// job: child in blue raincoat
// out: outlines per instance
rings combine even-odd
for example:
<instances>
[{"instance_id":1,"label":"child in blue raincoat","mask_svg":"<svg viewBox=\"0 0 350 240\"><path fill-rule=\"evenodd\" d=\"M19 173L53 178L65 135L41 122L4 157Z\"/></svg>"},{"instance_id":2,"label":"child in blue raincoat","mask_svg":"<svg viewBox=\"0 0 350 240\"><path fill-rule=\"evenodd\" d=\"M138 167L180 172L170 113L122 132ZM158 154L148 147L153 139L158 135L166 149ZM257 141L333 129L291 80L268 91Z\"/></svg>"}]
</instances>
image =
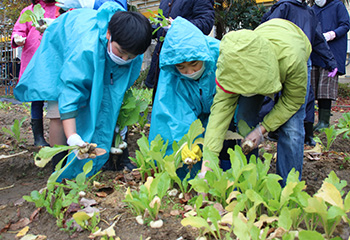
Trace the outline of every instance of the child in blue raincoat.
<instances>
[{"instance_id":1,"label":"child in blue raincoat","mask_svg":"<svg viewBox=\"0 0 350 240\"><path fill-rule=\"evenodd\" d=\"M97 10L84 8L68 12L56 19L45 32L41 44L28 66L15 90L16 98L23 101L49 100L48 114L52 114L54 121L50 121L50 129L57 133L56 138L52 140L59 144L64 144L66 136L68 145L84 146L86 142L95 143L101 148L105 149L107 153L93 159L93 169L88 175L92 175L99 171L108 159L113 137L114 130L125 91L130 88L139 75L142 62L142 55L150 44L152 31L150 23L143 15L133 12L125 12L119 4L112 2L106 2ZM59 177L58 182L64 178L73 178L82 171L84 164L91 160L87 156L79 154L77 159L72 157L68 160L70 164ZM58 113L53 106L58 103ZM63 128L65 135L61 134Z\"/></svg>"},{"instance_id":2,"label":"child in blue raincoat","mask_svg":"<svg viewBox=\"0 0 350 240\"><path fill-rule=\"evenodd\" d=\"M152 111L152 118L149 137L149 141L152 141L159 133L164 140L169 140L167 155L172 153L171 144L175 141L179 141L188 131L190 126L195 119L200 119L205 127L207 123L210 110L215 92L215 79L216 63L219 53L219 40L206 36L194 25L182 17L177 17L173 22L165 38L162 49L160 53L160 73L157 92L156 93ZM180 172L179 177L184 177ZM195 167L191 172L195 173Z\"/></svg>"}]
</instances>

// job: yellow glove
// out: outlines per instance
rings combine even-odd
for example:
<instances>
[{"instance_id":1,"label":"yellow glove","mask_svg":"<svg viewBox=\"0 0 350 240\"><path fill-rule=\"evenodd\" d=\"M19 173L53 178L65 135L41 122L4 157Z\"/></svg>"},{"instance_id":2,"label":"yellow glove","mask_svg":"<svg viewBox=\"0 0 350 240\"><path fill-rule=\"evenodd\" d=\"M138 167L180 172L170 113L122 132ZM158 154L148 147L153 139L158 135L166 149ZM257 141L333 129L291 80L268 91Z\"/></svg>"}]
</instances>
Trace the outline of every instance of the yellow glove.
<instances>
[{"instance_id":1,"label":"yellow glove","mask_svg":"<svg viewBox=\"0 0 350 240\"><path fill-rule=\"evenodd\" d=\"M201 160L202 156L202 152L199 146L198 145L194 145L192 148L192 150L189 149L187 143L182 150L181 154L182 160L185 164L194 164Z\"/></svg>"}]
</instances>

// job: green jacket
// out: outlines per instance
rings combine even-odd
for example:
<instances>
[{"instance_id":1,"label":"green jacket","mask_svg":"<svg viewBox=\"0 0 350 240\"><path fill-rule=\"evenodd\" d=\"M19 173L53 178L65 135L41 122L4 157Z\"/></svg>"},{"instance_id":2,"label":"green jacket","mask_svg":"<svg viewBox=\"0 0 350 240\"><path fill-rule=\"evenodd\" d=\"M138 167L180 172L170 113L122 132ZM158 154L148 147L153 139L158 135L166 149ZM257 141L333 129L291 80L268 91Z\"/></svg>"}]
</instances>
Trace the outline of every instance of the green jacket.
<instances>
[{"instance_id":1,"label":"green jacket","mask_svg":"<svg viewBox=\"0 0 350 240\"><path fill-rule=\"evenodd\" d=\"M240 95L245 95L247 96L256 94L270 96L282 90L282 94L279 100L270 113L264 117L262 124L268 131L274 131L286 122L301 106L305 100L307 84L307 61L311 52L311 45L306 35L294 24L286 20L278 19L273 19L262 24L254 30L246 30L232 31L225 35L220 44L220 53L218 61L216 74L217 78L217 90L212 107L204 143L204 145L217 154L221 151L226 132L235 112Z\"/></svg>"}]
</instances>

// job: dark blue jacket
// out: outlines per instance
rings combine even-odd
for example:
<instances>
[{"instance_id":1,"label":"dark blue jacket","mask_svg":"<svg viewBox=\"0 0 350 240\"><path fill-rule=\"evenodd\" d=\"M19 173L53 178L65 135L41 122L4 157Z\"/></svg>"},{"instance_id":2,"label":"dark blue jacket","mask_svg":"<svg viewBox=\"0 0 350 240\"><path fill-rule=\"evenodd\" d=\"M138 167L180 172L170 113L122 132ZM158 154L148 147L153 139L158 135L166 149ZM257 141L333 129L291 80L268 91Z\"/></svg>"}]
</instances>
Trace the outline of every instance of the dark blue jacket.
<instances>
[{"instance_id":1,"label":"dark blue jacket","mask_svg":"<svg viewBox=\"0 0 350 240\"><path fill-rule=\"evenodd\" d=\"M323 36L321 27L315 13L312 8L308 6L305 2L302 3L296 0L280 0L271 7L270 11L265 14L262 19L262 22L275 18L280 18L288 20L292 22L302 29L305 34L308 38L312 46L312 51L316 53L320 56L322 56L322 58L327 65L326 67L328 70L332 70L337 67L337 63L324 37Z\"/></svg>"},{"instance_id":2,"label":"dark blue jacket","mask_svg":"<svg viewBox=\"0 0 350 240\"><path fill-rule=\"evenodd\" d=\"M338 66L338 74L345 74L345 64L347 49L347 32L349 31L350 27L349 13L343 3L339 0L330 1L328 0L325 6L321 8L316 5L312 6L320 22L323 33L330 31L334 31L336 35L334 40L327 42L337 62ZM319 66L324 68L326 64L322 60L318 54L312 54L312 61L313 65Z\"/></svg>"},{"instance_id":3,"label":"dark blue jacket","mask_svg":"<svg viewBox=\"0 0 350 240\"><path fill-rule=\"evenodd\" d=\"M168 18L170 17L174 19L178 16L180 16L184 18L193 24L201 30L205 35L209 34L214 24L215 15L214 8L214 0L161 0L159 8L163 10L164 16ZM157 31L158 42L154 50L152 57L151 65L146 79L145 83L147 87L153 87L159 71L157 73L157 64L161 46L159 39L160 36L165 36L166 32L162 29Z\"/></svg>"},{"instance_id":4,"label":"dark blue jacket","mask_svg":"<svg viewBox=\"0 0 350 240\"><path fill-rule=\"evenodd\" d=\"M214 4L214 0L161 0L159 8L163 10L164 16L168 18L170 17L174 19L178 16L182 17L189 21L201 30L205 35L209 34L213 26L214 22L214 15L215 15L213 6Z\"/></svg>"}]
</instances>

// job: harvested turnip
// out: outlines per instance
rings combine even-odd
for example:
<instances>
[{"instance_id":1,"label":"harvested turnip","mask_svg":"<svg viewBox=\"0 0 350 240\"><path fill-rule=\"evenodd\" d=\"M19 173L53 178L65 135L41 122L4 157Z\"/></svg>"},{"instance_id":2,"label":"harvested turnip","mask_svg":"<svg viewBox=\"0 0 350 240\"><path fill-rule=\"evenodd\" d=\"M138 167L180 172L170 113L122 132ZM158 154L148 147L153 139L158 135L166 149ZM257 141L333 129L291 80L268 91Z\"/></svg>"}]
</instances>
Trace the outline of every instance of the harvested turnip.
<instances>
[{"instance_id":1,"label":"harvested turnip","mask_svg":"<svg viewBox=\"0 0 350 240\"><path fill-rule=\"evenodd\" d=\"M141 215L138 215L136 218L137 223L141 225L145 224L144 223L144 221Z\"/></svg>"},{"instance_id":2,"label":"harvested turnip","mask_svg":"<svg viewBox=\"0 0 350 240\"><path fill-rule=\"evenodd\" d=\"M251 140L247 139L249 140L245 140L242 144L242 150L244 154L247 154L251 152L254 148L254 144Z\"/></svg>"},{"instance_id":3,"label":"harvested turnip","mask_svg":"<svg viewBox=\"0 0 350 240\"><path fill-rule=\"evenodd\" d=\"M159 220L153 221L150 222L151 229L152 228L161 228L163 226L163 222L160 218Z\"/></svg>"},{"instance_id":4,"label":"harvested turnip","mask_svg":"<svg viewBox=\"0 0 350 240\"><path fill-rule=\"evenodd\" d=\"M79 194L80 197L85 197L86 195L87 194L83 191L80 191Z\"/></svg>"}]
</instances>

